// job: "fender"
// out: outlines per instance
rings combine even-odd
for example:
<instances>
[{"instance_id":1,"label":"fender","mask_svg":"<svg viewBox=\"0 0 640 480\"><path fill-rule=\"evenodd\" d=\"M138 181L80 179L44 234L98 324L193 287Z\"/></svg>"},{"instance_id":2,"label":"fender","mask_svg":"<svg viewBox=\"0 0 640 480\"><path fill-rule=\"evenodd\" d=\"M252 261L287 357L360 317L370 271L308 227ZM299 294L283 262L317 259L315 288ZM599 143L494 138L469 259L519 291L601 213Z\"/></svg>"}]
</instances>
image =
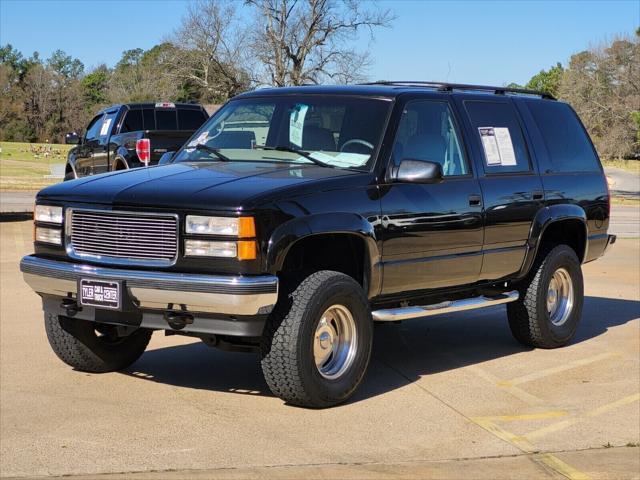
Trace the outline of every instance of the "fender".
<instances>
[{"instance_id":1,"label":"fender","mask_svg":"<svg viewBox=\"0 0 640 480\"><path fill-rule=\"evenodd\" d=\"M586 213L581 206L573 204L558 204L548 206L538 211L533 221L527 243L527 252L522 266L517 278L522 278L527 275L532 266L538 252L540 244L540 240L543 236L545 231L550 225L559 221L572 219L580 221L584 227L585 231L585 259L588 239L587 218ZM582 262L584 258L579 259Z\"/></svg>"},{"instance_id":2,"label":"fender","mask_svg":"<svg viewBox=\"0 0 640 480\"><path fill-rule=\"evenodd\" d=\"M276 228L269 239L266 258L266 269L274 274L281 270L288 252L298 242L311 236L326 234L347 234L356 236L364 241L365 251L365 263L364 267L365 283L368 287L370 298L378 294L381 288L381 256L378 248L374 225L364 218L354 213L321 213L293 219Z\"/></svg>"},{"instance_id":3,"label":"fender","mask_svg":"<svg viewBox=\"0 0 640 480\"><path fill-rule=\"evenodd\" d=\"M75 179L80 178L77 173L76 166L75 167L76 159L76 158L73 152L73 150L71 150L68 155L66 164L65 169L65 176L67 171L68 167L70 167Z\"/></svg>"},{"instance_id":4,"label":"fender","mask_svg":"<svg viewBox=\"0 0 640 480\"><path fill-rule=\"evenodd\" d=\"M116 165L120 162L124 163L126 169L131 169L131 155L129 151L123 145L119 145L115 152L114 158L110 165L111 171L115 170Z\"/></svg>"}]
</instances>

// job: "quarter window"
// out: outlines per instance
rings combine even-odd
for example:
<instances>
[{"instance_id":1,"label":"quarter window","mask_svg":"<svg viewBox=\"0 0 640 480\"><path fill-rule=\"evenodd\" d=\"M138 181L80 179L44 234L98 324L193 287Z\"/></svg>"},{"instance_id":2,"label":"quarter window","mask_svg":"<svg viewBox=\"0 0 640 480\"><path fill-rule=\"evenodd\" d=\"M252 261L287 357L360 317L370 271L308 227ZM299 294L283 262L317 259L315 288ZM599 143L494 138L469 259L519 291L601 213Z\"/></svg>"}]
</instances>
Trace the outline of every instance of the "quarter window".
<instances>
[{"instance_id":1,"label":"quarter window","mask_svg":"<svg viewBox=\"0 0 640 480\"><path fill-rule=\"evenodd\" d=\"M539 101L527 101L526 103L543 137L550 161L552 172L594 172L599 171L599 163L588 137L577 116L568 105L558 102L537 100Z\"/></svg>"},{"instance_id":2,"label":"quarter window","mask_svg":"<svg viewBox=\"0 0 640 480\"><path fill-rule=\"evenodd\" d=\"M528 152L516 112L510 103L486 101L465 101L464 104L475 134L479 140L484 156L484 170L488 173L503 173L526 172L531 170Z\"/></svg>"},{"instance_id":3,"label":"quarter window","mask_svg":"<svg viewBox=\"0 0 640 480\"><path fill-rule=\"evenodd\" d=\"M447 103L435 101L413 101L406 105L401 118L393 150L393 161L397 166L403 158L435 162L441 164L444 176L466 175L469 171L461 146L450 109Z\"/></svg>"}]
</instances>

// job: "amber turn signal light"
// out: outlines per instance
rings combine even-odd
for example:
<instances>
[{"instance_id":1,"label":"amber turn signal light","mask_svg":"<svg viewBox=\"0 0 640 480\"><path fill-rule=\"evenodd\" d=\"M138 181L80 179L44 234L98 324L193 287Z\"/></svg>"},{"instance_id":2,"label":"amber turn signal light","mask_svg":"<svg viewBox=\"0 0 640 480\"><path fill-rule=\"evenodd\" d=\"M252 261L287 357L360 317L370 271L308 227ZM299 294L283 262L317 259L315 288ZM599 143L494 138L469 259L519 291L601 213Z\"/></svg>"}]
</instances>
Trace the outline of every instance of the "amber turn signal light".
<instances>
[{"instance_id":1,"label":"amber turn signal light","mask_svg":"<svg viewBox=\"0 0 640 480\"><path fill-rule=\"evenodd\" d=\"M239 221L238 226L238 237L243 238L252 238L256 236L255 222L253 217L241 217L237 220Z\"/></svg>"},{"instance_id":2,"label":"amber turn signal light","mask_svg":"<svg viewBox=\"0 0 640 480\"><path fill-rule=\"evenodd\" d=\"M240 260L255 260L257 257L257 246L255 241L237 241L237 258Z\"/></svg>"}]
</instances>

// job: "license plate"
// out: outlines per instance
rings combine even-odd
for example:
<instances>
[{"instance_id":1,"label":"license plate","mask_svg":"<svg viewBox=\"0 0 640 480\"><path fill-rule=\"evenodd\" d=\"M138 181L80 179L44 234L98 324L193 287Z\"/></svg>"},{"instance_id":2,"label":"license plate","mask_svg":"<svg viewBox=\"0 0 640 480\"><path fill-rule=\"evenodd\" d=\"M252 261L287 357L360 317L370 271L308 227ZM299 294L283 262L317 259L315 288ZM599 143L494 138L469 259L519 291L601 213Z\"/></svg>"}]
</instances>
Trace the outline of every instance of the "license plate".
<instances>
[{"instance_id":1,"label":"license plate","mask_svg":"<svg viewBox=\"0 0 640 480\"><path fill-rule=\"evenodd\" d=\"M122 284L118 281L106 281L90 279L80 279L78 289L79 302L81 305L120 310L122 301Z\"/></svg>"}]
</instances>

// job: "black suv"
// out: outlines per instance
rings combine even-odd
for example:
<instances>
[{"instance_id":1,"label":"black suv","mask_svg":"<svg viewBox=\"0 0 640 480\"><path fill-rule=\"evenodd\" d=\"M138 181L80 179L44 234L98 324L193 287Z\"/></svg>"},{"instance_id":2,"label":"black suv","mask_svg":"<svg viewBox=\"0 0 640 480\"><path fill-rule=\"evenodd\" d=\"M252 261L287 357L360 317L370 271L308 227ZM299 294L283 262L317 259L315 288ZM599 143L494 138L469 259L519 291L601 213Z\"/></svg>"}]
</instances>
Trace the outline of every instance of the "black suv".
<instances>
[{"instance_id":1,"label":"black suv","mask_svg":"<svg viewBox=\"0 0 640 480\"><path fill-rule=\"evenodd\" d=\"M506 303L509 328L520 343L548 349L568 344L577 329L583 304L582 264L599 258L616 239L608 233L610 200L602 167L588 135L571 107L541 93L503 88L433 83L387 82L372 85L267 89L243 94L231 100L203 125L179 151L165 154L164 165L74 180L46 188L38 194L35 215L35 252L20 262L26 282L42 297L47 335L56 354L66 363L82 371L107 372L126 368L142 355L154 330L197 337L213 347L260 352L263 372L271 391L289 403L312 407L327 407L348 399L360 384L371 356L373 322L390 322Z\"/></svg>"}]
</instances>

